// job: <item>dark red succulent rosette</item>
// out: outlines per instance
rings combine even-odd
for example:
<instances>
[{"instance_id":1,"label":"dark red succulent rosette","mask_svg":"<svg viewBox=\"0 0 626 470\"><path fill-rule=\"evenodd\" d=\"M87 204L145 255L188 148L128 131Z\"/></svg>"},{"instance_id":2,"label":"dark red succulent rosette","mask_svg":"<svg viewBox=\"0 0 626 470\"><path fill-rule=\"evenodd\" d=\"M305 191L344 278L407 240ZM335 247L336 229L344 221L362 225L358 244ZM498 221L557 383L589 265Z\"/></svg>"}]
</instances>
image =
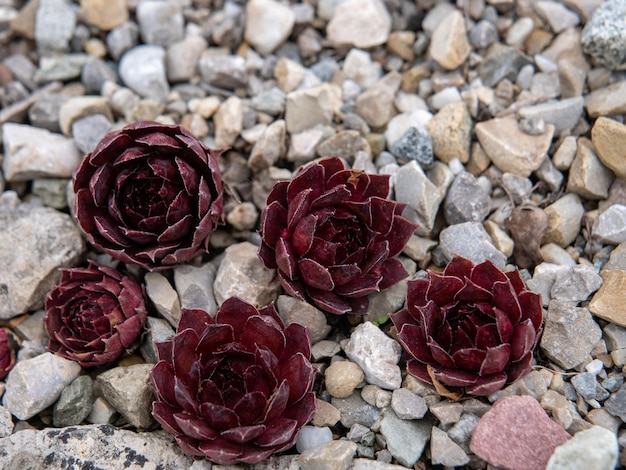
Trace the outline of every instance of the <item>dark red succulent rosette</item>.
<instances>
[{"instance_id":1,"label":"dark red succulent rosette","mask_svg":"<svg viewBox=\"0 0 626 470\"><path fill-rule=\"evenodd\" d=\"M12 339L4 328L0 328L0 380L4 379L8 374L15 364L16 360L16 352L13 339Z\"/></svg>"},{"instance_id":2,"label":"dark red succulent rosette","mask_svg":"<svg viewBox=\"0 0 626 470\"><path fill-rule=\"evenodd\" d=\"M223 203L223 183L217 159L218 153L207 148L187 130L177 125L166 125L148 121L140 121L106 135L94 150L86 156L74 175L74 189L76 196L74 215L92 245L120 260L137 264L148 270L164 269L186 261L202 250L207 251L209 238L222 215Z\"/></svg>"},{"instance_id":3,"label":"dark red succulent rosette","mask_svg":"<svg viewBox=\"0 0 626 470\"><path fill-rule=\"evenodd\" d=\"M45 302L46 314L44 318L45 327L50 338L48 348L51 352L77 362L83 367L101 366L115 362L124 354L134 351L139 345L143 327L147 317L143 290L136 278L90 260L88 267L62 269L61 282L48 293Z\"/></svg>"},{"instance_id":4,"label":"dark red succulent rosette","mask_svg":"<svg viewBox=\"0 0 626 470\"><path fill-rule=\"evenodd\" d=\"M176 335L169 341L156 344L160 360L151 372L151 381L156 397L152 412L156 420L173 435L183 450L192 455L203 456L217 464L256 463L293 446L299 429L311 419L316 407L315 397L312 391L315 372L310 363L310 342L306 328L298 324L290 324L286 329L272 304L259 310L243 300L235 297L226 300L219 308L214 318L202 310L183 310Z\"/></svg>"},{"instance_id":5,"label":"dark red succulent rosette","mask_svg":"<svg viewBox=\"0 0 626 470\"><path fill-rule=\"evenodd\" d=\"M389 175L373 175L357 170L348 170L338 157L328 157L301 167L291 181L279 182L274 185L267 199L267 206L262 213L261 230L262 242L258 253L266 267L277 270L282 286L292 296L311 302L324 311L334 314L366 314L369 305L367 295L389 287L406 277L407 273L402 264L395 256L401 252L417 226L401 216L405 205L389 199Z\"/></svg>"},{"instance_id":6,"label":"dark red succulent rosette","mask_svg":"<svg viewBox=\"0 0 626 470\"><path fill-rule=\"evenodd\" d=\"M405 308L390 316L399 333L398 338L411 358L407 363L408 373L423 381L432 384L434 379L450 390L478 396L487 396L516 380L530 371L533 359L533 351L539 339L542 322L542 307L540 295L527 291L518 271L503 272L490 261L475 264L464 258L455 255L442 273L428 272L428 278L409 281Z\"/></svg>"}]
</instances>

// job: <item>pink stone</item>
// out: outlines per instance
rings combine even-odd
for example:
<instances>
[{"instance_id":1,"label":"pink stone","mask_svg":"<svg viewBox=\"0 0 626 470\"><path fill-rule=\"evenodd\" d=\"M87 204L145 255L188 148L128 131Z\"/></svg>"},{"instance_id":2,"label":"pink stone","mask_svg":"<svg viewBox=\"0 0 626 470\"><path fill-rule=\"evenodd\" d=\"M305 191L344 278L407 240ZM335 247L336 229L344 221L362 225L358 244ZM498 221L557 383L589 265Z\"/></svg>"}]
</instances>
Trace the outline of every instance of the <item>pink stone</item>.
<instances>
[{"instance_id":1,"label":"pink stone","mask_svg":"<svg viewBox=\"0 0 626 470\"><path fill-rule=\"evenodd\" d=\"M502 398L495 403L490 411L483 415L473 433L470 444L470 449L478 456L494 466L514 470L533 470L545 468L547 463L555 448L569 440L571 436L560 426L551 420L538 402L530 396L512 396Z\"/></svg>"}]
</instances>

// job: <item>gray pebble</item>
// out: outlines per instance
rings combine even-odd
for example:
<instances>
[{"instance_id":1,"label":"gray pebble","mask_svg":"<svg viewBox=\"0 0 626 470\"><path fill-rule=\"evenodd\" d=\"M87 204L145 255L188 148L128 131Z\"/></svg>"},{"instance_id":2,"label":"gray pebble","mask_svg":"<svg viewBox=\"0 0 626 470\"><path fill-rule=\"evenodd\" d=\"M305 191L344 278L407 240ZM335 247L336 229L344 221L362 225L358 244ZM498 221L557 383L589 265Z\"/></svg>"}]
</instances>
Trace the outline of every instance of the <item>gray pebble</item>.
<instances>
[{"instance_id":1,"label":"gray pebble","mask_svg":"<svg viewBox=\"0 0 626 470\"><path fill-rule=\"evenodd\" d=\"M333 434L329 427L318 427L309 425L301 428L296 439L296 448L299 453L301 453L308 449L323 445L333 440Z\"/></svg>"},{"instance_id":2,"label":"gray pebble","mask_svg":"<svg viewBox=\"0 0 626 470\"><path fill-rule=\"evenodd\" d=\"M477 222L465 222L446 227L440 234L440 242L439 249L445 260L449 261L454 253L469 259L475 263L479 263L489 259L502 270L506 263L506 256L494 247L491 241L491 239L481 223Z\"/></svg>"},{"instance_id":3,"label":"gray pebble","mask_svg":"<svg viewBox=\"0 0 626 470\"><path fill-rule=\"evenodd\" d=\"M71 384L64 388L58 400L55 404L53 410L53 423L55 427L61 427L81 424L87 417L91 411L93 399L93 380L87 375L83 375L74 380Z\"/></svg>"},{"instance_id":4,"label":"gray pebble","mask_svg":"<svg viewBox=\"0 0 626 470\"><path fill-rule=\"evenodd\" d=\"M584 52L591 55L599 62L610 69L624 69L626 65L626 37L624 33L626 29L626 0L612 0L602 3L595 11L584 27L581 39L581 47Z\"/></svg>"},{"instance_id":5,"label":"gray pebble","mask_svg":"<svg viewBox=\"0 0 626 470\"><path fill-rule=\"evenodd\" d=\"M107 47L110 54L116 61L120 59L124 53L137 45L139 38L139 28L137 24L133 22L126 22L116 27L107 34L106 41Z\"/></svg>"},{"instance_id":6,"label":"gray pebble","mask_svg":"<svg viewBox=\"0 0 626 470\"><path fill-rule=\"evenodd\" d=\"M56 52L68 52L70 39L72 38L76 24L76 13L69 0L39 0L38 8L36 12L35 27L34 35L38 48L42 54L46 55Z\"/></svg>"},{"instance_id":7,"label":"gray pebble","mask_svg":"<svg viewBox=\"0 0 626 470\"><path fill-rule=\"evenodd\" d=\"M420 420L402 420L390 409L386 409L380 425L380 431L387 443L387 448L398 462L407 467L412 467L419 460L430 437L431 425L431 420L427 418Z\"/></svg>"},{"instance_id":8,"label":"gray pebble","mask_svg":"<svg viewBox=\"0 0 626 470\"><path fill-rule=\"evenodd\" d=\"M85 86L87 94L88 93L100 94L102 86L105 81L117 82L117 75L114 69L102 59L92 56L87 61L83 67L81 74L81 81Z\"/></svg>"},{"instance_id":9,"label":"gray pebble","mask_svg":"<svg viewBox=\"0 0 626 470\"><path fill-rule=\"evenodd\" d=\"M179 4L154 0L143 0L137 6L136 13L142 39L144 43L152 45L165 47L170 45L183 38L184 32L184 18Z\"/></svg>"},{"instance_id":10,"label":"gray pebble","mask_svg":"<svg viewBox=\"0 0 626 470\"><path fill-rule=\"evenodd\" d=\"M424 168L431 166L434 160L432 140L427 130L423 128L410 127L400 138L394 141L390 149L392 154L402 163L407 163L408 161L415 160Z\"/></svg>"},{"instance_id":11,"label":"gray pebble","mask_svg":"<svg viewBox=\"0 0 626 470\"><path fill-rule=\"evenodd\" d=\"M422 397L415 394L404 388L400 388L393 391L391 402L391 406L395 413L399 418L407 420L416 419L422 419L428 410L425 399Z\"/></svg>"},{"instance_id":12,"label":"gray pebble","mask_svg":"<svg viewBox=\"0 0 626 470\"><path fill-rule=\"evenodd\" d=\"M165 49L159 46L147 45L139 45L127 51L122 57L119 64L119 73L122 80L127 86L146 98L150 98L158 102L164 102L170 91L166 75L165 62Z\"/></svg>"},{"instance_id":13,"label":"gray pebble","mask_svg":"<svg viewBox=\"0 0 626 470\"><path fill-rule=\"evenodd\" d=\"M77 120L72 123L72 134L77 147L85 154L93 151L102 138L108 133L111 128L111 123L107 117L101 114L94 114Z\"/></svg>"},{"instance_id":14,"label":"gray pebble","mask_svg":"<svg viewBox=\"0 0 626 470\"><path fill-rule=\"evenodd\" d=\"M447 222L452 225L467 222L482 222L489 213L491 206L491 200L489 196L479 184L474 176L470 173L463 171L457 175L449 189L444 204L444 212Z\"/></svg>"}]
</instances>

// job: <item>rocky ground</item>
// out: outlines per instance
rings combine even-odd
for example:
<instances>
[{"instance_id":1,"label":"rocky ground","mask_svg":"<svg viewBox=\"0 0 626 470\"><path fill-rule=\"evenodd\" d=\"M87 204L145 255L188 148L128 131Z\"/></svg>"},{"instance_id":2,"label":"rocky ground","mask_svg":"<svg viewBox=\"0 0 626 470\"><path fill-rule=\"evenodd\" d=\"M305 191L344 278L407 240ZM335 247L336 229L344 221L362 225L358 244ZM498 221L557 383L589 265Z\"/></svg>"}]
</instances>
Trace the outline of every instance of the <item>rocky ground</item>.
<instances>
[{"instance_id":1,"label":"rocky ground","mask_svg":"<svg viewBox=\"0 0 626 470\"><path fill-rule=\"evenodd\" d=\"M318 411L291 451L255 468L380 469L448 467L536 469L569 469L584 461L586 468L603 469L626 463L626 386L622 369L626 363L626 125L626 1L462 0L452 3L429 0L309 0L305 2L194 0L0 0L0 119L4 151L0 181L0 320L20 341L18 365L0 386L0 468L212 468L210 463L185 456L149 415L152 396L147 377L156 357L152 342L170 337L182 307L202 307L210 311L232 294L263 306L274 299L284 320L306 323L313 339L312 359L318 370ZM444 267L452 253L520 269L529 289L542 294L545 322L533 372L487 399L466 398L454 403L406 374L387 314L403 306L406 282L374 296L366 319L334 318L283 294L273 272L263 268L256 254L258 219L273 182L289 178L298 166L325 155L339 155L356 168L392 175L394 199L408 204L405 215L420 225L400 258L412 274ZM58 279L58 267L79 266L87 256L115 265L113 260L90 249L69 213L73 195L67 185L75 167L107 131L141 119L182 124L212 148L229 148L219 161L232 191L225 206L225 224L211 237L212 252L167 272L150 273L128 266L144 283L150 303L149 330L138 353L109 368L90 370L47 352L42 298Z\"/></svg>"}]
</instances>

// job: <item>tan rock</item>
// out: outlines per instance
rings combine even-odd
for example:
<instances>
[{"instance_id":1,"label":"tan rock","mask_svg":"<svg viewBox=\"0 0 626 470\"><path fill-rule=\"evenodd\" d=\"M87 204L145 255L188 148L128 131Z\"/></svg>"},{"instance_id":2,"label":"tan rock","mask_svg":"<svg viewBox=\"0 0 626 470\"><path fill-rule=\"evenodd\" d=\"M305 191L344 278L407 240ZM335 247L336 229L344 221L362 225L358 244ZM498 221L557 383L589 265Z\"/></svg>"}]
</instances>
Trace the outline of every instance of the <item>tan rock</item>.
<instances>
[{"instance_id":1,"label":"tan rock","mask_svg":"<svg viewBox=\"0 0 626 470\"><path fill-rule=\"evenodd\" d=\"M567 194L544 209L545 214L548 216L548 226L542 240L542 244L551 243L555 243L562 247L566 247L574 241L580 230L581 221L584 214L584 209L578 195L574 194Z\"/></svg>"},{"instance_id":2,"label":"tan rock","mask_svg":"<svg viewBox=\"0 0 626 470\"><path fill-rule=\"evenodd\" d=\"M384 44L387 40L392 26L391 16L382 0L346 0L338 5L333 16L327 25L327 38L335 47L352 46L365 49Z\"/></svg>"},{"instance_id":3,"label":"tan rock","mask_svg":"<svg viewBox=\"0 0 626 470\"><path fill-rule=\"evenodd\" d=\"M355 389L366 377L360 366L350 360L333 362L325 371L325 382L326 388L330 395L336 398L347 398L353 393Z\"/></svg>"},{"instance_id":4,"label":"tan rock","mask_svg":"<svg viewBox=\"0 0 626 470\"><path fill-rule=\"evenodd\" d=\"M477 123L475 127L476 134L483 149L495 166L503 172L508 172L527 177L535 170L539 168L544 161L551 143L554 131L554 126L550 124L546 125L545 133L535 136L527 135L521 131L514 116L503 117Z\"/></svg>"},{"instance_id":5,"label":"tan rock","mask_svg":"<svg viewBox=\"0 0 626 470\"><path fill-rule=\"evenodd\" d=\"M591 132L591 138L598 156L604 165L611 169L618 177L626 177L626 160L624 157L624 149L626 149L626 125L612 119L604 117L599 117L596 121Z\"/></svg>"},{"instance_id":6,"label":"tan rock","mask_svg":"<svg viewBox=\"0 0 626 470\"><path fill-rule=\"evenodd\" d=\"M342 105L342 95L341 88L335 84L325 83L315 87L291 92L287 96L285 115L286 124L288 132L293 133L297 133L311 128L318 124L327 125L331 123L335 114L338 113Z\"/></svg>"},{"instance_id":7,"label":"tan rock","mask_svg":"<svg viewBox=\"0 0 626 470\"><path fill-rule=\"evenodd\" d=\"M578 146L575 158L570 168L567 187L567 191L575 193L586 199L591 199L595 200L607 198L609 188L614 178L613 173L602 164L595 151L592 142L588 139L580 137L578 141Z\"/></svg>"},{"instance_id":8,"label":"tan rock","mask_svg":"<svg viewBox=\"0 0 626 470\"><path fill-rule=\"evenodd\" d=\"M73 97L66 101L61 107L59 113L59 120L61 129L64 135L70 136L73 122L87 116L97 114L102 114L112 122L114 121L110 104L109 99L105 97L97 96L80 96Z\"/></svg>"},{"instance_id":9,"label":"tan rock","mask_svg":"<svg viewBox=\"0 0 626 470\"><path fill-rule=\"evenodd\" d=\"M336 425L340 418L341 413L337 408L330 403L326 401L320 399L316 399L317 409L313 417L311 422L314 426L323 427L328 426L332 426Z\"/></svg>"},{"instance_id":10,"label":"tan rock","mask_svg":"<svg viewBox=\"0 0 626 470\"><path fill-rule=\"evenodd\" d=\"M432 58L440 65L448 70L452 70L460 66L467 58L471 52L471 48L468 41L464 18L461 12L457 11L453 11L435 28L430 42L429 53Z\"/></svg>"},{"instance_id":11,"label":"tan rock","mask_svg":"<svg viewBox=\"0 0 626 470\"><path fill-rule=\"evenodd\" d=\"M412 31L397 31L390 34L386 45L389 51L407 61L413 61L415 54L413 49L413 45L415 41L415 33Z\"/></svg>"},{"instance_id":12,"label":"tan rock","mask_svg":"<svg viewBox=\"0 0 626 470\"><path fill-rule=\"evenodd\" d=\"M589 305L589 309L594 315L626 328L626 303L624 300L626 293L626 271L620 270L603 271L600 273L604 281L602 285L592 298Z\"/></svg>"},{"instance_id":13,"label":"tan rock","mask_svg":"<svg viewBox=\"0 0 626 470\"><path fill-rule=\"evenodd\" d=\"M335 155L339 156L349 161L353 161L354 157L357 152L363 151L371 156L372 152L369 143L365 137L361 136L359 132L354 130L345 130L338 133L322 142L317 148L317 152L318 156L323 157Z\"/></svg>"},{"instance_id":14,"label":"tan rock","mask_svg":"<svg viewBox=\"0 0 626 470\"><path fill-rule=\"evenodd\" d=\"M104 31L108 31L128 21L129 15L127 0L81 0L81 14L87 23Z\"/></svg>"},{"instance_id":15,"label":"tan rock","mask_svg":"<svg viewBox=\"0 0 626 470\"><path fill-rule=\"evenodd\" d=\"M359 95L356 100L356 113L363 118L370 127L379 128L387 124L393 115L395 110L393 102L396 93L400 87L402 78L398 73L394 71L386 75L367 90Z\"/></svg>"},{"instance_id":16,"label":"tan rock","mask_svg":"<svg viewBox=\"0 0 626 470\"><path fill-rule=\"evenodd\" d=\"M305 74L305 68L301 65L285 57L281 57L278 61L274 69L274 75L278 82L279 87L283 92L288 93L294 90L299 86L303 79Z\"/></svg>"},{"instance_id":17,"label":"tan rock","mask_svg":"<svg viewBox=\"0 0 626 470\"><path fill-rule=\"evenodd\" d=\"M417 93L418 89L419 83L422 79L427 78L431 75L430 69L427 63L421 63L409 69L402 74L402 81L401 88L403 92L410 93Z\"/></svg>"},{"instance_id":18,"label":"tan rock","mask_svg":"<svg viewBox=\"0 0 626 470\"><path fill-rule=\"evenodd\" d=\"M486 220L483 224L487 232L490 236L493 242L494 246L508 258L513 254L514 242L512 238L495 222L490 220Z\"/></svg>"},{"instance_id":19,"label":"tan rock","mask_svg":"<svg viewBox=\"0 0 626 470\"><path fill-rule=\"evenodd\" d=\"M432 140L433 150L435 156L440 160L447 163L456 158L465 163L469 162L472 125L472 120L468 110L465 104L461 102L447 104L428 122L426 126Z\"/></svg>"},{"instance_id":20,"label":"tan rock","mask_svg":"<svg viewBox=\"0 0 626 470\"><path fill-rule=\"evenodd\" d=\"M10 27L12 31L32 40L35 38L35 27L37 10L39 6L39 0L29 0L21 9L15 17L10 21Z\"/></svg>"},{"instance_id":21,"label":"tan rock","mask_svg":"<svg viewBox=\"0 0 626 470\"><path fill-rule=\"evenodd\" d=\"M215 125L215 144L218 149L224 148L232 146L243 129L243 104L240 98L232 96L222 103L213 117Z\"/></svg>"},{"instance_id":22,"label":"tan rock","mask_svg":"<svg viewBox=\"0 0 626 470\"><path fill-rule=\"evenodd\" d=\"M589 93L585 98L585 107L590 117L594 117L626 113L626 80L596 89Z\"/></svg>"}]
</instances>

